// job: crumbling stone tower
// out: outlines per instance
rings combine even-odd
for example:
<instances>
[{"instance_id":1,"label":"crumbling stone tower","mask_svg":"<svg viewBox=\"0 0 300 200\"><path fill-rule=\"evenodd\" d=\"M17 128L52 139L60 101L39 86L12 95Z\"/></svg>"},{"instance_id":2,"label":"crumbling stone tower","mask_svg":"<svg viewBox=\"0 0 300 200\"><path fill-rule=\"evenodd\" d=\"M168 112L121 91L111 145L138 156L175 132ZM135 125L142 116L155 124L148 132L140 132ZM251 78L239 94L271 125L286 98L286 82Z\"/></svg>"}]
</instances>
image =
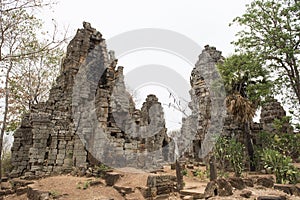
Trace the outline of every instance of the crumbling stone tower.
<instances>
[{"instance_id":1,"label":"crumbling stone tower","mask_svg":"<svg viewBox=\"0 0 300 200\"><path fill-rule=\"evenodd\" d=\"M271 99L263 105L260 117L260 122L262 126L262 129L265 131L272 133L278 132L275 127L274 124L275 119L282 120L285 116L286 118L286 112L280 103L275 99ZM285 122L283 125L282 129L280 133L291 133L293 132L293 128L289 122Z\"/></svg>"},{"instance_id":2,"label":"crumbling stone tower","mask_svg":"<svg viewBox=\"0 0 300 200\"><path fill-rule=\"evenodd\" d=\"M155 95L149 95L141 110L136 109L133 102L125 88L123 72L123 67L117 67L117 61L114 57L109 58L105 42L100 32L91 27L89 23L84 23L84 28L78 30L75 36L68 45L66 56L63 61L60 74L51 90L47 102L37 104L31 109L29 114L23 117L20 127L14 132L14 141L12 149L12 161L13 169L12 176L40 177L48 174L70 172L74 167L83 168L102 162L119 167L129 166L142 168L151 165L155 167L159 163L148 163L153 160L151 156L155 156L159 162L163 155L161 150L162 146L166 146L170 141L166 133L163 109ZM89 110L84 110L84 105L90 98L94 98L95 116L90 115ZM150 136L144 136L147 130L159 125L160 129ZM112 148L102 148L103 141L110 144ZM96 125L90 124L92 116L98 121ZM152 107L155 108L156 115L149 116ZM111 162L118 159L122 160L118 164ZM96 131L101 128L101 135ZM99 158L107 158L107 160L99 160ZM104 135L106 140L101 140ZM134 131L130 132L133 127Z\"/></svg>"},{"instance_id":3,"label":"crumbling stone tower","mask_svg":"<svg viewBox=\"0 0 300 200\"><path fill-rule=\"evenodd\" d=\"M187 118L183 119L183 124L181 130L180 146L186 149L179 149L179 151L184 152L190 158L198 159L201 157L206 157L212 149L216 136L223 130L223 118L225 115L224 99L226 94L221 84L213 89L213 84L221 82L221 78L217 71L216 66L217 63L223 62L223 57L221 51L218 51L215 47L211 47L207 45L199 56L199 58L192 71L190 80L191 88L190 92L191 100L189 106L192 112Z\"/></svg>"},{"instance_id":4,"label":"crumbling stone tower","mask_svg":"<svg viewBox=\"0 0 300 200\"><path fill-rule=\"evenodd\" d=\"M191 74L191 101L189 105L192 113L183 120L180 136L172 143L166 132L163 108L155 95L149 95L140 110L136 109L130 94L126 91L122 66L117 66L117 62L112 53L108 54L105 42L100 32L91 27L89 23L84 23L84 29L79 29L67 48L66 56L62 64L60 74L50 92L49 99L45 102L33 106L29 113L23 117L20 127L14 132L14 141L12 149L12 159L13 171L11 176L41 177L48 174L69 172L76 168L85 168L102 163L115 167L155 168L161 166L164 161L174 161L174 150L178 150L180 155L186 153L189 158L198 158L209 154L213 146L216 134L230 135L242 131L239 125L233 122L230 116L226 116L226 109L224 105L224 99L226 95L222 89L214 89L220 77L215 69L215 65L223 60L221 52L210 46L205 46ZM266 105L263 109L261 117L261 124L256 124L253 132L272 129L271 125L275 117L279 118L286 114L276 101Z\"/></svg>"}]
</instances>

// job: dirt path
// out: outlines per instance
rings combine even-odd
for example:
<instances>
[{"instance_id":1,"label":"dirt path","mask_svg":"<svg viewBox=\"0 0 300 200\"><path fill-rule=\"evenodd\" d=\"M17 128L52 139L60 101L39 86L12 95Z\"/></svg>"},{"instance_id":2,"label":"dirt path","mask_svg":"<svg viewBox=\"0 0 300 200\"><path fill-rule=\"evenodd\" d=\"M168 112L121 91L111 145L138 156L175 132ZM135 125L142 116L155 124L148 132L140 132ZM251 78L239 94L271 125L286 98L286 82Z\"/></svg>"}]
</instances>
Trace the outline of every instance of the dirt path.
<instances>
[{"instance_id":1,"label":"dirt path","mask_svg":"<svg viewBox=\"0 0 300 200\"><path fill-rule=\"evenodd\" d=\"M46 191L50 192L51 196L64 200L120 200L128 199L129 200L140 200L145 199L137 188L146 186L147 182L147 178L150 173L137 173L129 168L125 173L124 170L117 172L122 174L121 178L115 185L120 187L131 188L135 191L125 197L113 187L106 187L104 179L98 178L76 177L68 175L57 176L36 180L34 184L29 186L40 191ZM184 176L185 190L203 193L209 180L204 177L199 178L194 176L191 170L189 170L187 176ZM253 187L247 187L245 190L251 191L252 195L249 199L253 200L260 196L269 195L284 196L289 200L300 200L300 197L290 196L281 191L257 186ZM238 190L234 190L234 195L229 197L214 197L209 199L215 200L246 199L239 195L244 191ZM27 200L26 194L19 196L13 195L3 198L6 200ZM175 175L175 170L171 170L170 167L165 167L163 172L158 172L158 174L164 174ZM166 198L171 200L180 199L178 194L172 194ZM204 170L203 168L198 170Z\"/></svg>"}]
</instances>

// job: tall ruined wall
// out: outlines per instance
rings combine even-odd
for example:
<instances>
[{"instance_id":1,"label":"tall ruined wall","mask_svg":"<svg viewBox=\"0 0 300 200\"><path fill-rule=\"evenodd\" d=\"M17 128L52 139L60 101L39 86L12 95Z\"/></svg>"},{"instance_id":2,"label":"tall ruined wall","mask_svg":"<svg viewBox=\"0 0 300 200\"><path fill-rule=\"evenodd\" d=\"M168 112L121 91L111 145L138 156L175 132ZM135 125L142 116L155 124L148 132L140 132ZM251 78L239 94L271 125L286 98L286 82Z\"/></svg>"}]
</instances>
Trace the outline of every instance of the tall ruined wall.
<instances>
[{"instance_id":1,"label":"tall ruined wall","mask_svg":"<svg viewBox=\"0 0 300 200\"><path fill-rule=\"evenodd\" d=\"M117 60L112 56L108 55L105 42L100 33L91 27L89 23L84 23L84 29L79 29L67 48L67 52L61 67L61 72L50 92L49 98L47 102L34 105L29 113L23 117L20 127L14 132L14 141L12 149L12 161L13 169L12 176L38 177L53 173L70 172L74 167L84 168L101 162L114 167L127 167L146 168L160 166L165 161L172 161L174 157L174 147L179 155L185 154L193 158L198 158L201 153L204 157L212 148L215 134L233 135L242 134L242 129L238 123L234 122L231 116L226 116L226 109L223 104L225 95L222 90L212 90L213 86L220 77L215 69L216 63L222 62L223 58L220 51L213 47L206 46L200 55L199 59L191 73L191 100L189 104L192 114L183 120L183 124L179 136L174 137L174 143L170 143L170 139L166 133L164 115L162 106L155 95L149 95L140 110L136 109L130 94L126 91L122 66L117 66ZM281 118L285 113L278 103L273 101L263 107L260 124L252 124L252 133L257 133L262 130L270 130L273 118Z\"/></svg>"},{"instance_id":2,"label":"tall ruined wall","mask_svg":"<svg viewBox=\"0 0 300 200\"><path fill-rule=\"evenodd\" d=\"M191 115L183 119L183 124L181 130L180 146L187 147L189 149L182 149L179 151L184 151L187 156L198 159L201 156L205 156L211 149L210 145L213 140L211 133L216 133L220 130L222 130L222 118L224 110L223 106L225 93L222 93L222 89L214 92L209 90L209 87L212 87L213 82L219 80L220 78L216 70L216 64L220 62L224 59L221 54L215 47L211 47L207 45L200 55L197 63L191 73L191 88L190 93L192 101L188 104L192 112Z\"/></svg>"},{"instance_id":3,"label":"tall ruined wall","mask_svg":"<svg viewBox=\"0 0 300 200\"><path fill-rule=\"evenodd\" d=\"M183 119L180 138L178 140L179 154L182 155L182 153L189 158L196 159L196 160L209 154L213 147L215 139L220 135L227 136L235 136L242 142L247 142L245 137L243 124L234 120L234 117L228 113L224 103L225 103L226 94L223 87L212 87L221 79L216 70L216 64L224 61L220 51L216 50L216 48L207 45L200 55L198 60L191 74L191 91L190 89L191 101L189 105L192 112L191 115ZM274 132L275 129L273 124L275 119L281 119L287 115L280 103L273 99L272 99L262 107L260 118L260 123L250 123L251 140L252 138L255 143L257 134L263 131ZM282 126L282 132L292 132L291 124L287 123Z\"/></svg>"},{"instance_id":4,"label":"tall ruined wall","mask_svg":"<svg viewBox=\"0 0 300 200\"><path fill-rule=\"evenodd\" d=\"M65 58L61 67L61 75L57 78L55 86L50 91L48 102L34 105L30 112L30 114L23 118L21 125L16 131L14 135L14 141L12 149L12 155L13 175L18 176L24 173L26 176L35 175L42 175L56 170L60 171L62 167L67 169L73 166L73 160L77 160L75 166L86 165L86 153L80 139L74 133L74 127L72 123L72 110L71 106L72 98L72 86L74 82L74 78L78 70L80 65L84 60L90 50L94 45L98 44L105 49L104 41L100 33L89 27L90 28L79 29L67 48L67 53Z\"/></svg>"},{"instance_id":5,"label":"tall ruined wall","mask_svg":"<svg viewBox=\"0 0 300 200\"><path fill-rule=\"evenodd\" d=\"M12 176L42 176L57 172L69 172L74 167L85 167L104 161L97 158L108 158L108 163L115 160L119 157L129 161L124 164L135 163L129 156L143 152L156 152L158 158L162 157L161 147L169 142L166 131L162 107L154 95L149 95L141 110L135 109L134 104L125 88L123 73L123 67L116 67L118 61L108 56L105 41L102 37L101 33L92 28L89 23L84 23L84 28L78 30L75 36L68 45L66 55L61 67L61 72L50 92L48 101L34 105L29 114L23 117L20 127L15 131L12 152L12 161L13 169ZM94 131L100 128L106 139L114 146L108 149L102 149L103 139ZM86 110L82 110L90 98L93 98L93 107L95 111L95 116ZM158 124L161 128L150 137L144 136L149 128ZM138 167L142 168L148 164L143 157L148 156L141 153ZM131 136L129 131L134 126L136 136ZM155 107L157 115L151 115L151 107ZM96 119L97 124L89 119Z\"/></svg>"},{"instance_id":6,"label":"tall ruined wall","mask_svg":"<svg viewBox=\"0 0 300 200\"><path fill-rule=\"evenodd\" d=\"M276 132L276 129L274 125L274 121L275 119L282 120L285 116L286 118L286 112L280 103L275 99L270 99L269 101L262 106L262 109L260 117L260 122L264 131L271 132L269 133ZM288 121L283 124L282 125L280 132L283 133L289 133L293 132L293 129L290 123Z\"/></svg>"}]
</instances>

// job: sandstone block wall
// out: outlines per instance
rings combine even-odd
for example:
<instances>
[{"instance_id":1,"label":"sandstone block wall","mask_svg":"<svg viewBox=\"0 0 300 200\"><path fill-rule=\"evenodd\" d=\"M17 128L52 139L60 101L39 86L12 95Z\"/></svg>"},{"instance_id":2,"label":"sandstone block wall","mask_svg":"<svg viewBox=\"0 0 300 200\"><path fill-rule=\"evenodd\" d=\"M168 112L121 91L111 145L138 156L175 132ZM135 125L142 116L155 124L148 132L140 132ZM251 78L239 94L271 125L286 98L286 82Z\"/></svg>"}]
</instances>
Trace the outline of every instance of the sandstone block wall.
<instances>
[{"instance_id":1,"label":"sandstone block wall","mask_svg":"<svg viewBox=\"0 0 300 200\"><path fill-rule=\"evenodd\" d=\"M162 107L155 95L149 95L141 110L136 109L132 100L125 87L123 72L123 67L117 67L117 60L109 57L105 42L100 32L91 27L89 23L84 23L84 29L79 29L67 48L67 52L61 67L61 72L50 92L48 101L34 106L28 115L24 116L21 124L14 134L14 143L12 149L12 161L13 169L12 176L42 176L53 173L70 172L73 167L84 168L101 162L109 165L118 166L114 161L119 160L120 167L129 166L142 168L150 165L157 166L163 157L161 147L168 144L170 140L167 135ZM154 127L161 127L150 136L147 135L148 131ZM110 148L103 148L103 141L110 144ZM149 163L153 155L157 158L154 163ZM93 108L94 115L91 114L91 110L83 110L86 108ZM156 114L150 115L153 109ZM104 157L108 160L98 160ZM101 129L101 134L96 132ZM92 97L94 102L89 101Z\"/></svg>"},{"instance_id":2,"label":"sandstone block wall","mask_svg":"<svg viewBox=\"0 0 300 200\"><path fill-rule=\"evenodd\" d=\"M226 109L224 105L224 98L226 94L221 90L212 90L213 86L219 78L215 65L224 59L219 51L207 45L201 54L191 74L191 101L189 105L192 112L190 116L184 118L180 135L172 141L167 134L162 106L155 95L149 95L140 110L136 109L130 94L126 91L122 66L117 66L117 60L113 57L113 53L108 54L105 41L100 32L91 27L89 23L84 23L84 29L79 29L67 48L67 52L61 67L61 72L50 92L49 98L47 102L34 105L29 114L24 116L20 126L14 134L14 143L12 149L12 161L13 169L12 176L38 177L54 173L70 172L74 168L85 168L102 163L115 167L132 167L149 169L161 166L166 161L174 161L174 157L184 154L189 158L197 159L208 154L212 149L216 134L230 135L243 133L239 123L233 121L232 116L226 116ZM283 109L275 100L263 107L260 124L252 124L252 132L256 133L262 130L272 130L271 125L274 118L281 118L285 113Z\"/></svg>"}]
</instances>

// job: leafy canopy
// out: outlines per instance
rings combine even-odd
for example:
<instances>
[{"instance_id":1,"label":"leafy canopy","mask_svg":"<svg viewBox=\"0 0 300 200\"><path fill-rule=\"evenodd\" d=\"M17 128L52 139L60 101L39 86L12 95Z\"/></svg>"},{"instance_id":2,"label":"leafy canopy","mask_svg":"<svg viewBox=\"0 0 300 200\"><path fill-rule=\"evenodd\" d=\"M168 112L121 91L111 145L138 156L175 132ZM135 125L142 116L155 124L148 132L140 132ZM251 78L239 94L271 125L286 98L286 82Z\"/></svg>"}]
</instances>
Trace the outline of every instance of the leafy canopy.
<instances>
[{"instance_id":1,"label":"leafy canopy","mask_svg":"<svg viewBox=\"0 0 300 200\"><path fill-rule=\"evenodd\" d=\"M237 40L233 42L239 52L250 53L255 56L253 58L271 73L274 82L274 86L273 90L274 94L281 94L283 100L294 108L294 110L299 110L300 98L300 77L299 72L300 68L299 64L300 54L300 50L299 46L300 42L300 1L296 0L255 0L248 5L245 14L233 20L233 24L236 24L242 27L242 30L237 33Z\"/></svg>"},{"instance_id":2,"label":"leafy canopy","mask_svg":"<svg viewBox=\"0 0 300 200\"><path fill-rule=\"evenodd\" d=\"M226 92L229 94L239 93L242 97L247 98L252 102L258 104L262 101L264 97L268 96L270 92L271 85L268 79L269 79L267 70L261 67L261 64L250 54L235 54L225 59L224 63L218 65L218 69L221 75L224 82Z\"/></svg>"}]
</instances>

